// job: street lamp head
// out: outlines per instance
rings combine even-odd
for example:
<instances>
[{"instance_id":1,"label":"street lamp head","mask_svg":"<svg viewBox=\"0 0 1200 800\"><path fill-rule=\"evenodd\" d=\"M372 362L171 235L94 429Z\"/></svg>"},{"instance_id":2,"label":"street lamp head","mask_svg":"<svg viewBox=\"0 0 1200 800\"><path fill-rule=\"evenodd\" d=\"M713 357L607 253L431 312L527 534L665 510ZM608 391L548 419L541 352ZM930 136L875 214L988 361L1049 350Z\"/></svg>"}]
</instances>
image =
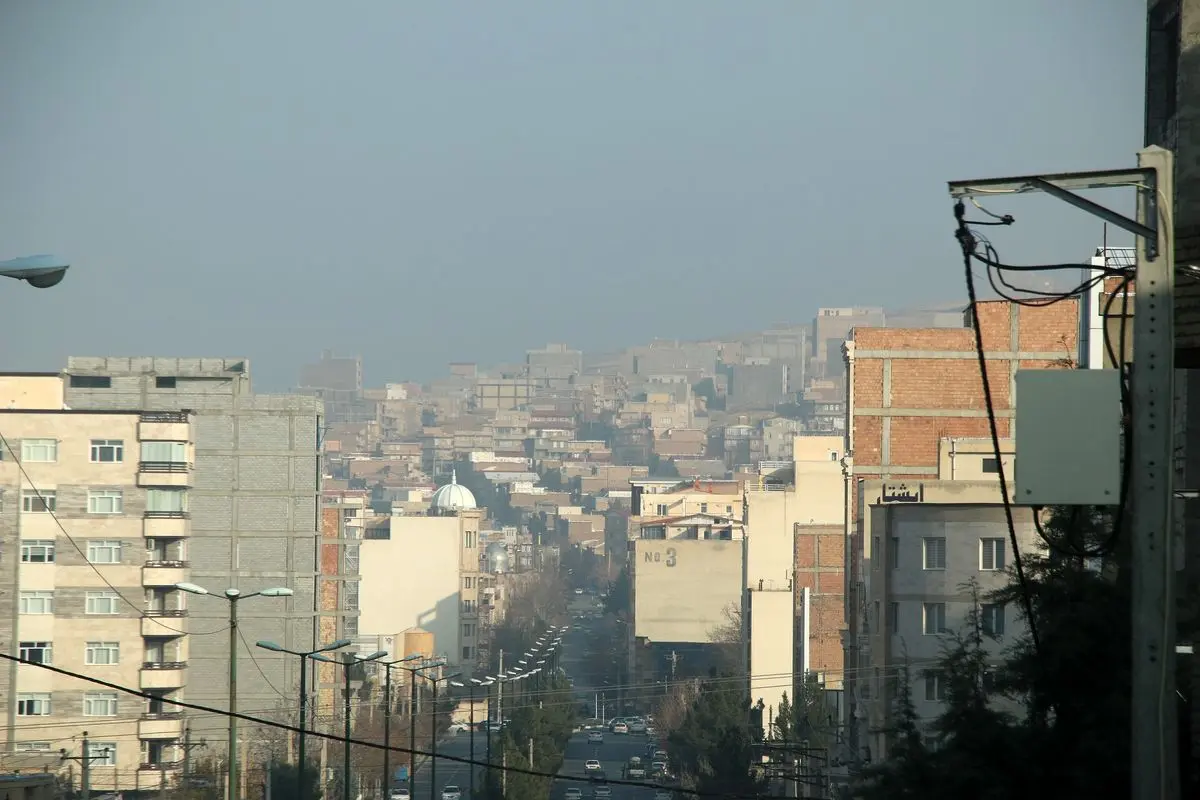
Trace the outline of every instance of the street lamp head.
<instances>
[{"instance_id":1,"label":"street lamp head","mask_svg":"<svg viewBox=\"0 0 1200 800\"><path fill-rule=\"evenodd\" d=\"M255 643L257 647L276 652L284 653L288 651L280 645L271 641L262 640Z\"/></svg>"},{"instance_id":2,"label":"street lamp head","mask_svg":"<svg viewBox=\"0 0 1200 800\"><path fill-rule=\"evenodd\" d=\"M287 597L293 595L293 591L291 588L283 587L277 587L273 588L270 588L259 591L258 594L265 597Z\"/></svg>"},{"instance_id":3,"label":"street lamp head","mask_svg":"<svg viewBox=\"0 0 1200 800\"><path fill-rule=\"evenodd\" d=\"M458 681L452 680L448 682L452 686L460 688L464 688L465 684Z\"/></svg>"},{"instance_id":4,"label":"street lamp head","mask_svg":"<svg viewBox=\"0 0 1200 800\"><path fill-rule=\"evenodd\" d=\"M329 657L318 652L319 653L311 653L307 655L314 660L320 661L328 663L341 664L343 661Z\"/></svg>"},{"instance_id":5,"label":"street lamp head","mask_svg":"<svg viewBox=\"0 0 1200 800\"><path fill-rule=\"evenodd\" d=\"M50 288L61 282L70 266L64 259L56 256L43 254L16 258L0 262L0 276L2 276L25 281L35 288Z\"/></svg>"},{"instance_id":6,"label":"street lamp head","mask_svg":"<svg viewBox=\"0 0 1200 800\"><path fill-rule=\"evenodd\" d=\"M389 651L383 650L379 650L365 656L355 656L353 657L360 661L373 661L387 656Z\"/></svg>"},{"instance_id":7,"label":"street lamp head","mask_svg":"<svg viewBox=\"0 0 1200 800\"><path fill-rule=\"evenodd\" d=\"M198 595L207 595L211 593L203 587L193 583L185 582L175 583L174 589L188 593Z\"/></svg>"},{"instance_id":8,"label":"street lamp head","mask_svg":"<svg viewBox=\"0 0 1200 800\"><path fill-rule=\"evenodd\" d=\"M409 662L423 658L423 654L417 653L416 654L412 654L400 660L395 663L405 663Z\"/></svg>"},{"instance_id":9,"label":"street lamp head","mask_svg":"<svg viewBox=\"0 0 1200 800\"><path fill-rule=\"evenodd\" d=\"M340 639L323 646L314 651L315 653L327 652L340 649L351 645L352 641L348 639Z\"/></svg>"}]
</instances>

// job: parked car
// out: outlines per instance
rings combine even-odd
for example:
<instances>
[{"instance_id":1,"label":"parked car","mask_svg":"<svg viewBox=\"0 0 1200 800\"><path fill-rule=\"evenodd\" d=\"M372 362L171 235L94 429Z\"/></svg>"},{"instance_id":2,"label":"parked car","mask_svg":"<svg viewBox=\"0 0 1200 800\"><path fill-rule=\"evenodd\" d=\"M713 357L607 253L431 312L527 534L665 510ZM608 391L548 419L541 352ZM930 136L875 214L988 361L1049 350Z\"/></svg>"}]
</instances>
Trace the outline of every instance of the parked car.
<instances>
[{"instance_id":1,"label":"parked car","mask_svg":"<svg viewBox=\"0 0 1200 800\"><path fill-rule=\"evenodd\" d=\"M450 784L443 788L441 796L442 800L462 800L462 793L460 788L456 785Z\"/></svg>"},{"instance_id":2,"label":"parked car","mask_svg":"<svg viewBox=\"0 0 1200 800\"><path fill-rule=\"evenodd\" d=\"M629 726L624 722L617 722L612 727L612 733L619 735L627 735L630 731Z\"/></svg>"}]
</instances>

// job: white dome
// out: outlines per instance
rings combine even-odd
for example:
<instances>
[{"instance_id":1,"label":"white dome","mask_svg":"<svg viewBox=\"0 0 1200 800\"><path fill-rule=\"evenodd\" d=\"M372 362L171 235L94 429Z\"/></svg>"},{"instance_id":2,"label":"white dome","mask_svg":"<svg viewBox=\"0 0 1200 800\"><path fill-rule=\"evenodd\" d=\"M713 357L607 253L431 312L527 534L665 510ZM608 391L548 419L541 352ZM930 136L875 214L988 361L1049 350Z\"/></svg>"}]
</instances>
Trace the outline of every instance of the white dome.
<instances>
[{"instance_id":1,"label":"white dome","mask_svg":"<svg viewBox=\"0 0 1200 800\"><path fill-rule=\"evenodd\" d=\"M451 482L440 487L434 492L431 502L431 509L437 512L454 512L477 508L476 500L470 490L463 486L458 484L456 480L456 471L452 471Z\"/></svg>"}]
</instances>

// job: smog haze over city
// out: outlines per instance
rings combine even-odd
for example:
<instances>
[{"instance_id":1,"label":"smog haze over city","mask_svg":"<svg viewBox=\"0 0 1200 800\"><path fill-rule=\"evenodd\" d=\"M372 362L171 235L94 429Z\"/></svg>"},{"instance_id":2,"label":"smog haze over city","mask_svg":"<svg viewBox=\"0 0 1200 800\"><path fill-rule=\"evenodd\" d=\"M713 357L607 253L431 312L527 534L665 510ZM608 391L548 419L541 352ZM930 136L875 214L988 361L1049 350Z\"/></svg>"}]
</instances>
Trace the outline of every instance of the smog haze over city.
<instances>
[{"instance_id":1,"label":"smog haze over city","mask_svg":"<svg viewBox=\"0 0 1200 800\"><path fill-rule=\"evenodd\" d=\"M601 353L659 339L702 339L809 321L820 306L948 307L965 303L946 180L1125 166L1141 143L1144 4L1106 0L978 2L558 2L523 0L466 3L279 0L188 3L26 3L0 2L0 175L0 252L61 254L73 264L69 279L51 292L6 292L7 369L57 369L69 354L249 355L258 387L282 390L294 385L299 366L325 347L363 356L368 383L436 378L450 361L506 362L550 340ZM1102 241L1100 222L1045 198L1022 198L993 208L1018 214L1018 227L992 238L1010 263L1080 260Z\"/></svg>"}]
</instances>

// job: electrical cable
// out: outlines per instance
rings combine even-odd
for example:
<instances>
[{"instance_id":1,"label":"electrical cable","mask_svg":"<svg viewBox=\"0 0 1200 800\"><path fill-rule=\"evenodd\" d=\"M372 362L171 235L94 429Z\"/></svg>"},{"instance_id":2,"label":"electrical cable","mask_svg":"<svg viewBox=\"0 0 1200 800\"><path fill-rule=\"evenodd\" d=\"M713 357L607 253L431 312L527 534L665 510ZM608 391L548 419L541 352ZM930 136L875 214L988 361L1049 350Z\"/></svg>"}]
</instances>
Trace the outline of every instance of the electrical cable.
<instances>
[{"instance_id":1,"label":"electrical cable","mask_svg":"<svg viewBox=\"0 0 1200 800\"><path fill-rule=\"evenodd\" d=\"M1009 496L997 419L979 315L979 304L971 265L974 248L974 238L965 221L965 205L959 200L954 209L957 225L956 235L962 250L969 305L973 316L973 330L976 356L980 374L989 429L997 465L999 485L1011 545L1013 549L1013 560L1034 652L1040 657L1042 649L1030 591L1017 536L1012 504Z\"/></svg>"},{"instance_id":2,"label":"electrical cable","mask_svg":"<svg viewBox=\"0 0 1200 800\"><path fill-rule=\"evenodd\" d=\"M43 494L29 475L21 458L0 431L0 446L11 455L22 477L36 496L61 533L68 541L102 582L124 602L136 611L140 619L152 621L173 634L199 636L215 634L228 631L228 625L213 631L186 631L175 628L148 614L113 585L99 568L88 557L87 552L67 530L60 519L47 501L47 496Z\"/></svg>"},{"instance_id":3,"label":"electrical cable","mask_svg":"<svg viewBox=\"0 0 1200 800\"><path fill-rule=\"evenodd\" d=\"M296 734L302 733L311 738L379 750L385 749L382 744L315 731L303 731L297 726L258 718L250 715L157 696L141 690L46 664L31 662L14 655L0 652L0 658L13 663L31 665L50 672L74 678L123 693L147 699L158 699L180 708L217 715ZM413 756L435 757L446 761L504 772L586 785L590 779L585 776L564 775L538 770L492 764L482 761L412 748L389 746L388 751ZM726 798L736 800L761 800L761 795L740 795L696 790L644 781L610 778L605 781L606 785L662 789L694 797Z\"/></svg>"},{"instance_id":4,"label":"electrical cable","mask_svg":"<svg viewBox=\"0 0 1200 800\"><path fill-rule=\"evenodd\" d=\"M262 679L271 690L281 698L286 700L291 698L279 690L272 682L255 656L254 649L246 639L243 630L239 627L237 631L239 639L246 648L250 660Z\"/></svg>"}]
</instances>

